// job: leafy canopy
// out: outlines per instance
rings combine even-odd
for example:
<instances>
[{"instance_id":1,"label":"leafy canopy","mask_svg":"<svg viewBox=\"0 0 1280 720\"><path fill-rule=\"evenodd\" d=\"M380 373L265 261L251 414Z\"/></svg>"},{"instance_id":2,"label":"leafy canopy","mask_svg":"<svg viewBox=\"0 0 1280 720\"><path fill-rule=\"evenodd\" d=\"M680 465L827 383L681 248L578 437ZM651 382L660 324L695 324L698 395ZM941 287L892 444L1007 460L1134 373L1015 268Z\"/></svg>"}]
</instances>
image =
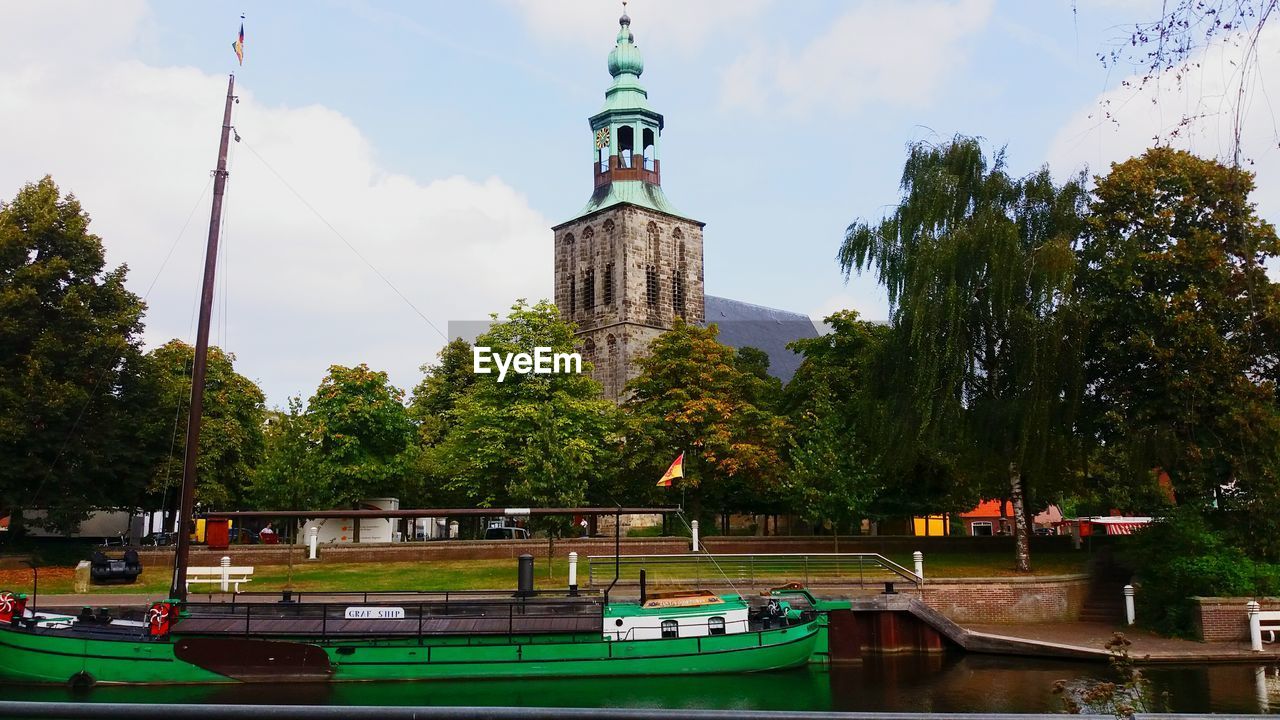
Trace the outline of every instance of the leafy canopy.
<instances>
[{"instance_id":1,"label":"leafy canopy","mask_svg":"<svg viewBox=\"0 0 1280 720\"><path fill-rule=\"evenodd\" d=\"M136 394L144 302L125 288L126 266L107 269L102 239L89 231L90 218L73 195L63 196L50 177L22 187L12 201L0 204L0 507L11 512L33 507L46 508L51 525L67 529L82 520L93 507L137 506L146 487L147 469L135 434L143 407Z\"/></svg>"}]
</instances>

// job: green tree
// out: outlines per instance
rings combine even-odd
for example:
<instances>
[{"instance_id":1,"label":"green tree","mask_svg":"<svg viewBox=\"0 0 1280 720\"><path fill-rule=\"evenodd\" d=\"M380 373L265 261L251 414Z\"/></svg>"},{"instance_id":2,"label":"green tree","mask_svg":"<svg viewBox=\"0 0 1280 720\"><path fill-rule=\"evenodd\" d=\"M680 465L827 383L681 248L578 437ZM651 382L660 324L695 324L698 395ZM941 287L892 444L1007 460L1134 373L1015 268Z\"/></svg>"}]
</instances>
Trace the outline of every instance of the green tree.
<instances>
[{"instance_id":1,"label":"green tree","mask_svg":"<svg viewBox=\"0 0 1280 720\"><path fill-rule=\"evenodd\" d=\"M143 301L125 288L126 266L107 270L102 239L89 232L90 218L73 195L62 196L50 177L23 187L10 203L0 203L0 505L15 518L15 530L20 526L23 508L46 508L51 526L70 528L96 507L137 506L145 490L147 478L133 433L139 422L136 377L140 362L139 335L142 327Z\"/></svg>"},{"instance_id":2,"label":"green tree","mask_svg":"<svg viewBox=\"0 0 1280 720\"><path fill-rule=\"evenodd\" d=\"M216 347L209 347L197 472L196 499L209 509L234 509L244 504L251 473L263 457L264 446L265 396L255 382L234 371L234 356ZM150 492L165 495L165 508L176 508L182 478L183 446L190 411L191 371L194 358L194 347L175 339L147 353L143 367L143 381L149 397L145 420L147 444L154 449L156 458L151 465Z\"/></svg>"},{"instance_id":3,"label":"green tree","mask_svg":"<svg viewBox=\"0 0 1280 720\"><path fill-rule=\"evenodd\" d=\"M678 453L685 452L685 478L675 483L688 489L695 516L705 504L720 510L772 511L782 498L780 480L785 468L780 453L788 427L784 418L752 401L753 377L737 369L735 350L717 342L718 328L713 324L705 328L689 325L677 317L673 328L653 340L646 355L638 361L640 374L627 385L631 395L623 405L628 415L627 450L634 475L649 499L659 494L652 485Z\"/></svg>"},{"instance_id":4,"label":"green tree","mask_svg":"<svg viewBox=\"0 0 1280 720\"><path fill-rule=\"evenodd\" d=\"M1085 194L1081 177L1056 187L1046 168L1020 179L1007 174L1002 152L989 161L976 139L960 137L941 145L912 145L901 180L902 200L893 213L873 226L861 220L850 225L837 257L846 274L875 267L879 282L886 288L891 308L890 359L880 385L898 401L896 436L905 440L889 458L917 463L921 448L955 456L975 483L1002 477L1015 511L1016 569L1030 571L1027 489L1029 476L1044 482L1060 472L1068 444L1077 351L1069 344L1074 320L1063 304L1070 294L1075 261L1072 246L1080 232Z\"/></svg>"},{"instance_id":5,"label":"green tree","mask_svg":"<svg viewBox=\"0 0 1280 720\"><path fill-rule=\"evenodd\" d=\"M873 364L888 328L859 320L857 312L846 309L824 319L832 331L819 337L793 341L789 347L805 356L803 362L783 392L782 404L793 428L789 448L790 472L785 482L795 510L808 522L831 526L834 532L874 513L873 504L883 491L885 480L881 467L867 441L870 396L867 391L873 380Z\"/></svg>"},{"instance_id":6,"label":"green tree","mask_svg":"<svg viewBox=\"0 0 1280 720\"><path fill-rule=\"evenodd\" d=\"M405 450L410 447L413 428L403 401L404 391L391 384L385 372L372 370L365 364L350 368L334 364L308 403L306 417L314 460L315 481L323 486L324 490L317 490L316 501L327 496L332 507L349 507L362 498L399 494L403 488L408 462Z\"/></svg>"},{"instance_id":7,"label":"green tree","mask_svg":"<svg viewBox=\"0 0 1280 720\"><path fill-rule=\"evenodd\" d=\"M602 399L600 385L590 378L586 365L581 371L543 374L509 372L500 382L496 373L476 374L446 412L451 428L438 448L429 451L438 473L447 477L450 491L474 504L508 503L523 506L578 506L586 499L589 483L609 473L617 439L617 411L613 404ZM494 324L476 340L476 347L487 347L495 355L533 352L540 346L554 353L574 353L574 327L562 320L554 304L544 301L531 306L521 299L513 305L505 321L493 316ZM456 387L463 384L456 380L449 384Z\"/></svg>"},{"instance_id":8,"label":"green tree","mask_svg":"<svg viewBox=\"0 0 1280 720\"><path fill-rule=\"evenodd\" d=\"M1089 320L1085 359L1087 431L1100 448L1101 476L1111 481L1153 486L1157 468L1168 471L1179 503L1206 510L1216 505L1233 537L1273 559L1280 557L1280 527L1275 510L1280 498L1280 419L1276 407L1280 362L1280 287L1268 279L1264 263L1280 254L1275 227L1258 217L1248 197L1253 188L1253 174L1168 148L1157 148L1115 166L1098 180L1080 253L1079 289L1082 312Z\"/></svg>"},{"instance_id":9,"label":"green tree","mask_svg":"<svg viewBox=\"0 0 1280 720\"><path fill-rule=\"evenodd\" d=\"M455 338L440 350L437 363L422 365L424 378L414 390L410 408L410 416L418 425L420 442L426 445L433 445L439 442L448 431L448 418L459 400L474 383L477 377L473 370L472 345L461 338Z\"/></svg>"},{"instance_id":10,"label":"green tree","mask_svg":"<svg viewBox=\"0 0 1280 720\"><path fill-rule=\"evenodd\" d=\"M306 415L300 397L289 398L287 410L269 413L265 437L265 448L262 461L252 472L249 492L250 504L257 509L272 510L328 509L338 504L327 483L318 482L317 459L310 420Z\"/></svg>"},{"instance_id":11,"label":"green tree","mask_svg":"<svg viewBox=\"0 0 1280 720\"><path fill-rule=\"evenodd\" d=\"M735 351L734 366L742 373L748 398L753 404L773 410L776 410L781 400L783 385L779 379L769 374L770 359L767 353L759 348L744 346Z\"/></svg>"}]
</instances>

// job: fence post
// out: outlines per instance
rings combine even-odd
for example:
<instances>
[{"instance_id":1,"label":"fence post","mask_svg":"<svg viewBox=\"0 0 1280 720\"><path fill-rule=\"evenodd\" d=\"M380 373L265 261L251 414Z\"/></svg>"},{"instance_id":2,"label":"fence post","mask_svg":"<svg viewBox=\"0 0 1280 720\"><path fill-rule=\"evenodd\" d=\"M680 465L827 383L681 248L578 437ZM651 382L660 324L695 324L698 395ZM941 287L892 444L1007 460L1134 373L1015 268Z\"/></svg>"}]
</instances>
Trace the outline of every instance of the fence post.
<instances>
[{"instance_id":1,"label":"fence post","mask_svg":"<svg viewBox=\"0 0 1280 720\"><path fill-rule=\"evenodd\" d=\"M308 529L308 560L317 560L318 526L310 526Z\"/></svg>"},{"instance_id":2,"label":"fence post","mask_svg":"<svg viewBox=\"0 0 1280 720\"><path fill-rule=\"evenodd\" d=\"M699 549L699 522L695 519L691 524L691 551L696 553Z\"/></svg>"},{"instance_id":3,"label":"fence post","mask_svg":"<svg viewBox=\"0 0 1280 720\"><path fill-rule=\"evenodd\" d=\"M569 567L568 571L569 593L572 596L578 596L577 571L578 553L575 551L569 553Z\"/></svg>"},{"instance_id":4,"label":"fence post","mask_svg":"<svg viewBox=\"0 0 1280 720\"><path fill-rule=\"evenodd\" d=\"M1126 618L1126 625L1134 625L1136 616L1135 609L1135 590L1133 585L1127 583L1123 588Z\"/></svg>"},{"instance_id":5,"label":"fence post","mask_svg":"<svg viewBox=\"0 0 1280 720\"><path fill-rule=\"evenodd\" d=\"M1260 605L1256 600L1252 600L1247 603L1247 608L1251 647L1252 652L1261 652L1263 648L1260 624Z\"/></svg>"},{"instance_id":6,"label":"fence post","mask_svg":"<svg viewBox=\"0 0 1280 720\"><path fill-rule=\"evenodd\" d=\"M222 556L220 562L220 591L226 593L229 589L229 568L231 560L229 556Z\"/></svg>"},{"instance_id":7,"label":"fence post","mask_svg":"<svg viewBox=\"0 0 1280 720\"><path fill-rule=\"evenodd\" d=\"M913 553L914 567L914 572L920 582L923 582L924 578L923 563L923 554L920 550Z\"/></svg>"}]
</instances>

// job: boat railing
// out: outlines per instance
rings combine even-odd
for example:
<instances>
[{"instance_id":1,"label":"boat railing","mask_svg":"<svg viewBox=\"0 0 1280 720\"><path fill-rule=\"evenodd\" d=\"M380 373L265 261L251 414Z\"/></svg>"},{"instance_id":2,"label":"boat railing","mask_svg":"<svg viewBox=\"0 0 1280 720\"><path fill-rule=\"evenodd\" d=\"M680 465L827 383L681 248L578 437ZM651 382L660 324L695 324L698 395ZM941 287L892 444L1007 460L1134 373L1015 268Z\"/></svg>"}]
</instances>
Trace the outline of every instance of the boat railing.
<instances>
[{"instance_id":1,"label":"boat railing","mask_svg":"<svg viewBox=\"0 0 1280 720\"><path fill-rule=\"evenodd\" d=\"M589 556L587 564L588 586L596 586L613 581L616 566L620 583L638 583L641 569L646 571L646 580L649 584L682 587L732 586L800 582L806 585L838 585L865 588L880 586L887 582L908 584L918 589L924 580L907 568L877 553L739 554L719 554L691 553L686 554L653 555Z\"/></svg>"},{"instance_id":2,"label":"boat railing","mask_svg":"<svg viewBox=\"0 0 1280 720\"><path fill-rule=\"evenodd\" d=\"M350 593L354 598L348 601L249 603L189 603L176 630L196 634L271 636L305 636L329 639L382 636L413 637L454 635L523 636L529 635L599 633L603 625L603 605L598 602L557 598L522 597L501 599L452 596L420 601L362 603L363 594Z\"/></svg>"},{"instance_id":3,"label":"boat railing","mask_svg":"<svg viewBox=\"0 0 1280 720\"><path fill-rule=\"evenodd\" d=\"M433 591L408 590L398 591L290 591L286 594L279 591L246 591L227 596L222 593L210 593L210 597L228 598L215 604L254 604L290 602L311 604L324 601L373 603L396 602L407 600L443 602L473 600L511 600L512 594L511 590L471 590ZM536 590L526 593L527 597L538 598L560 598L575 597L592 598L600 595L599 590L585 589L578 590L578 596L571 596L565 589L547 590Z\"/></svg>"}]
</instances>

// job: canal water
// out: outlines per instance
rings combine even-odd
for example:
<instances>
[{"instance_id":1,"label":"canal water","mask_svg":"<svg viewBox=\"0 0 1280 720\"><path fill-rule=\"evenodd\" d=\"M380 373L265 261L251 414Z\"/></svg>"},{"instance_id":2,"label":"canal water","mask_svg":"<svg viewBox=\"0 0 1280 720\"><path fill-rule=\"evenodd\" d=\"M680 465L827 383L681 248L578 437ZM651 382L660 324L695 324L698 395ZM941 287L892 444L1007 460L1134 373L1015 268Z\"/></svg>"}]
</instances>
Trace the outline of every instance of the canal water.
<instances>
[{"instance_id":1,"label":"canal water","mask_svg":"<svg viewBox=\"0 0 1280 720\"><path fill-rule=\"evenodd\" d=\"M132 688L104 687L78 693L68 689L0 686L0 697L11 700L100 702L370 705L498 705L568 707L708 708L712 709L949 712L1060 712L1063 704L1052 688L1061 679L1074 685L1095 679L1112 679L1104 664L951 653L942 655L891 655L829 669L809 668L757 675L655 677L620 679L480 681L273 686L238 685L234 686ZM1280 712L1280 667L1233 665L1161 666L1143 668L1154 693L1166 697L1165 711L1233 713Z\"/></svg>"}]
</instances>

